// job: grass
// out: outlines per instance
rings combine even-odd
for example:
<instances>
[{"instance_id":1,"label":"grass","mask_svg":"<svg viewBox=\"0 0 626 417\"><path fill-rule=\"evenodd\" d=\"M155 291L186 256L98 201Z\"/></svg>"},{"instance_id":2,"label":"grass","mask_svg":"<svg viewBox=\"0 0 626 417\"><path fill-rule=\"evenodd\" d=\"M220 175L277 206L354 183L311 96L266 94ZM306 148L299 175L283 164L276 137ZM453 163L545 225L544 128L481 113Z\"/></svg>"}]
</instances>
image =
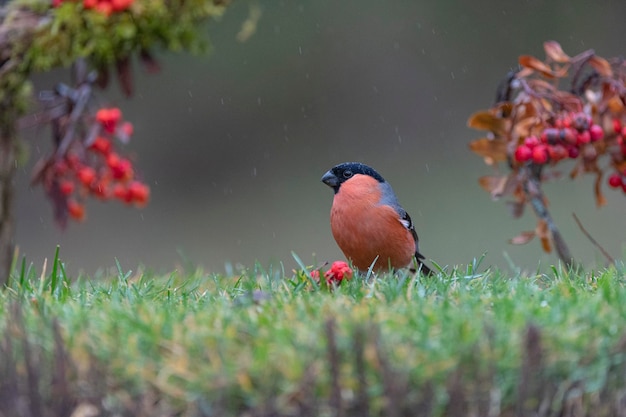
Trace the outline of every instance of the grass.
<instances>
[{"instance_id":1,"label":"grass","mask_svg":"<svg viewBox=\"0 0 626 417\"><path fill-rule=\"evenodd\" d=\"M255 416L336 415L346 416L457 415L619 415L625 411L626 388L626 282L623 269L610 268L596 273L570 273L554 267L544 274L512 276L475 265L443 271L431 279L404 273L375 277L357 276L335 289L319 288L305 271L267 271L258 266L231 278L197 271L158 276L119 270L117 276L95 279L67 277L57 251L48 274L22 262L0 296L0 416L19 415L27 403L32 415L100 415Z\"/></svg>"}]
</instances>

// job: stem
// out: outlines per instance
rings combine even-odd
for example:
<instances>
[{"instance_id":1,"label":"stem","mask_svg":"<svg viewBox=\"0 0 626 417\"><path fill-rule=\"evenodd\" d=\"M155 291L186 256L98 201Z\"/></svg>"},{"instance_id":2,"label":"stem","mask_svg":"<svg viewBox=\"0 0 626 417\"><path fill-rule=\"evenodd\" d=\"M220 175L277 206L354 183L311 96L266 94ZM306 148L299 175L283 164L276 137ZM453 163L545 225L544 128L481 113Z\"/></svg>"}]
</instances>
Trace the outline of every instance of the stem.
<instances>
[{"instance_id":1,"label":"stem","mask_svg":"<svg viewBox=\"0 0 626 417\"><path fill-rule=\"evenodd\" d=\"M567 244L553 220L544 202L545 201L542 189L541 190L540 173L540 166L539 169L528 168L526 179L522 182L524 191L532 206L537 216L546 223L551 234L558 257L565 265L569 269L573 269L576 265Z\"/></svg>"},{"instance_id":2,"label":"stem","mask_svg":"<svg viewBox=\"0 0 626 417\"><path fill-rule=\"evenodd\" d=\"M0 284L8 284L9 280L12 258L14 250L14 219L13 215L14 195L14 180L16 169L16 139L14 126L5 126L0 129Z\"/></svg>"}]
</instances>

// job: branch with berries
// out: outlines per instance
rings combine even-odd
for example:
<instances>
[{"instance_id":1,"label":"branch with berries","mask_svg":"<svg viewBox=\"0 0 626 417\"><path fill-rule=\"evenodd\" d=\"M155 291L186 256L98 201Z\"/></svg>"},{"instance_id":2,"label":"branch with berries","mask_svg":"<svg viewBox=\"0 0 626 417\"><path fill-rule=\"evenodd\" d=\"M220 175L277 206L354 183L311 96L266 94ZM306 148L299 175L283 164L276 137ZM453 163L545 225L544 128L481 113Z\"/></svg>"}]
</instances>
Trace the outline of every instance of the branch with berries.
<instances>
[{"instance_id":1,"label":"branch with berries","mask_svg":"<svg viewBox=\"0 0 626 417\"><path fill-rule=\"evenodd\" d=\"M492 108L476 113L469 118L468 125L473 128L488 131L488 136L470 142L470 149L496 170L496 174L478 179L481 187L490 193L493 198L510 197L508 204L514 217L520 217L529 204L539 219L535 230L523 232L509 241L514 244L524 244L538 236L544 251L549 253L554 248L562 262L571 267L574 263L573 258L547 207L547 200L542 189L542 184L559 176L556 168L566 161L574 163L569 175L573 179L582 174L595 174L594 196L598 207L607 204L601 187L608 172L608 186L626 193L626 62L622 59L605 59L589 50L572 57L566 54L557 42L549 41L544 43L546 58L542 60L526 55L519 57L520 70L510 73L498 88L496 102ZM506 163L509 173L499 174L499 163Z\"/></svg>"},{"instance_id":2,"label":"branch with berries","mask_svg":"<svg viewBox=\"0 0 626 417\"><path fill-rule=\"evenodd\" d=\"M36 163L31 182L42 187L52 203L55 221L63 228L69 219L85 220L85 203L89 197L104 200L116 199L137 207L143 207L149 200L150 190L137 174L132 160L123 154L121 146L128 142L133 132L132 124L124 119L120 108L109 105L98 106L97 89L107 87L113 74L127 97L133 93L133 64L136 60L146 72L153 73L160 69L152 51L157 50L200 52L207 49L208 43L203 24L224 14L230 0L14 0L0 6L0 282L8 279L14 256L15 191L14 187L19 148L19 129L26 126L49 124L52 129L52 153ZM35 73L57 68L73 68L72 85L61 85L51 92L38 93L43 109L32 116L26 116L32 104L33 86L30 77ZM255 25L248 25L247 36L254 30Z\"/></svg>"}]
</instances>

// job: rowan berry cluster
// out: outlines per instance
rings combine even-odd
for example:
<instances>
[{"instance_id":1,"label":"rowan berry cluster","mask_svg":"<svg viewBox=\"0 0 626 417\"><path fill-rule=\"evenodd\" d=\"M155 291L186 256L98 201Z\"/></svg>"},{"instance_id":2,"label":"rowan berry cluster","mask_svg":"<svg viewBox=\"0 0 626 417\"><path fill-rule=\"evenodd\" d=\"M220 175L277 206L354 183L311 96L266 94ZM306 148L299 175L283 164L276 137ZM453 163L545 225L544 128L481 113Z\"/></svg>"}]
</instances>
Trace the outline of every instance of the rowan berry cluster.
<instances>
[{"instance_id":1,"label":"rowan berry cluster","mask_svg":"<svg viewBox=\"0 0 626 417\"><path fill-rule=\"evenodd\" d=\"M570 179L583 174L595 175L594 195L598 207L608 203L601 188L608 174L608 186L626 191L626 60L620 58L606 59L599 56L591 49L574 56L567 55L556 41L544 42L545 61L526 54L519 57L520 69L511 73L499 84L496 103L492 108L477 112L469 118L468 126L488 132L487 136L470 142L470 149L496 169L496 175L480 177L479 184L495 198L510 197L508 205L514 218L522 216L525 206L530 203L539 220L534 231L527 231L512 239L511 243L526 243L536 236L540 238L544 251L549 252L554 244L563 262L570 262L571 258L559 233L553 233L555 228L546 208L541 183L558 176L545 168L562 166L561 161L571 161ZM504 174L496 168L500 162L506 163L510 171Z\"/></svg>"},{"instance_id":2,"label":"rowan berry cluster","mask_svg":"<svg viewBox=\"0 0 626 417\"><path fill-rule=\"evenodd\" d=\"M150 190L147 185L136 179L132 162L115 151L115 139L123 143L128 141L133 132L133 127L131 123L122 120L122 113L117 107L99 109L95 116L96 134L90 143L76 140L63 158L57 159L51 164L48 184L49 192L64 204L70 217L81 222L85 217L85 199L90 196L103 200L117 199L127 204L132 204L138 207L144 207L149 200Z\"/></svg>"},{"instance_id":3,"label":"rowan berry cluster","mask_svg":"<svg viewBox=\"0 0 626 417\"><path fill-rule=\"evenodd\" d=\"M130 8L134 1L135 0L82 0L82 2L78 0L53 0L52 3L53 7L58 7L65 3L82 3L84 9L92 9L105 15L108 16L114 13L122 12Z\"/></svg>"}]
</instances>

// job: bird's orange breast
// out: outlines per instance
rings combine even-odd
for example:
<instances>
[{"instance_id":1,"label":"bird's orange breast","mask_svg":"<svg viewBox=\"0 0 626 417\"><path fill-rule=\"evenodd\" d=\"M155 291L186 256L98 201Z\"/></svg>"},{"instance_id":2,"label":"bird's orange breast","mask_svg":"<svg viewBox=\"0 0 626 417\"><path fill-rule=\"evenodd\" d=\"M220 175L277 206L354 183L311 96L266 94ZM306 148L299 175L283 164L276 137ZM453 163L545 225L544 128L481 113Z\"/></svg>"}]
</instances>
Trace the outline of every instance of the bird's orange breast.
<instances>
[{"instance_id":1,"label":"bird's orange breast","mask_svg":"<svg viewBox=\"0 0 626 417\"><path fill-rule=\"evenodd\" d=\"M399 215L393 207L379 204L381 193L378 181L371 177L363 175L356 175L340 187L339 192L335 194L331 214L331 227L333 235L344 255L351 260L356 267L362 270L367 270L374 261L378 258L374 269L378 271L393 268L403 268L410 264L416 250L416 245L412 235L400 221Z\"/></svg>"}]
</instances>

